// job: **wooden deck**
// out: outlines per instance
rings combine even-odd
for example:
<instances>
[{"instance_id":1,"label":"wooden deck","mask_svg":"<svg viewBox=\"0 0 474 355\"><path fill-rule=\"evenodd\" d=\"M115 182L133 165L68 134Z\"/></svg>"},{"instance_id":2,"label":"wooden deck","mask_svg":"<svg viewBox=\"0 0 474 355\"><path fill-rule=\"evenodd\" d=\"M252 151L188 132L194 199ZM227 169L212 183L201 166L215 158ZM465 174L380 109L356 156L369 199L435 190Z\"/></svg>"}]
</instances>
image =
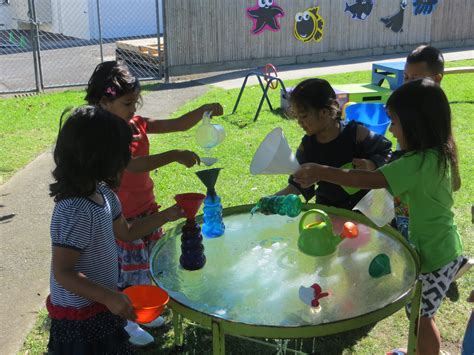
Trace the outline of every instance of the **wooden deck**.
<instances>
[{"instance_id":1,"label":"wooden deck","mask_svg":"<svg viewBox=\"0 0 474 355\"><path fill-rule=\"evenodd\" d=\"M158 44L157 38L156 37L152 38L144 38L140 39L126 40L116 41L117 50L118 49L124 50L130 52L134 52L143 55L147 55L153 57L159 57ZM161 53L164 53L164 40L162 36L160 39L160 49Z\"/></svg>"}]
</instances>

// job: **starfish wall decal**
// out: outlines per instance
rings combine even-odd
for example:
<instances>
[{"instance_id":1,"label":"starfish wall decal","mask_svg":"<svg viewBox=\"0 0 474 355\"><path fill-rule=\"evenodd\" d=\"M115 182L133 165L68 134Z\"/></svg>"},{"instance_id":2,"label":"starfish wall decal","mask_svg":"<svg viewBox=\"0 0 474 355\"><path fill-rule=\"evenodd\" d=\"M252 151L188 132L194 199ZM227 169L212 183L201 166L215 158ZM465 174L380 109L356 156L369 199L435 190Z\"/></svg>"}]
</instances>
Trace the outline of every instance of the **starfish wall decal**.
<instances>
[{"instance_id":1,"label":"starfish wall decal","mask_svg":"<svg viewBox=\"0 0 474 355\"><path fill-rule=\"evenodd\" d=\"M253 22L252 34L258 34L262 33L266 29L275 32L280 30L280 26L278 21L278 17L284 17L284 12L282 8L277 5L274 0L257 0L257 3L254 7L248 8L246 10L247 15Z\"/></svg>"}]
</instances>

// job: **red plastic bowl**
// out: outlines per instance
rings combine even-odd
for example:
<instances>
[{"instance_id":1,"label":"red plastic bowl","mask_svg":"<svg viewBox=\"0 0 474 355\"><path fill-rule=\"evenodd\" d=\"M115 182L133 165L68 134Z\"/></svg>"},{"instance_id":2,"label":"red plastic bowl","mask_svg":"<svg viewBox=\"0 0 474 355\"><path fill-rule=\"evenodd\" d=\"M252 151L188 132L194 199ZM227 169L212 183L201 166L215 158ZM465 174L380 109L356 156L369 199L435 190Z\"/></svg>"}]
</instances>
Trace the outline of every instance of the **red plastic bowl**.
<instances>
[{"instance_id":1,"label":"red plastic bowl","mask_svg":"<svg viewBox=\"0 0 474 355\"><path fill-rule=\"evenodd\" d=\"M132 303L137 316L136 323L148 323L153 321L161 314L169 300L169 296L166 291L156 286L150 285L137 285L126 288L122 292L129 297Z\"/></svg>"}]
</instances>

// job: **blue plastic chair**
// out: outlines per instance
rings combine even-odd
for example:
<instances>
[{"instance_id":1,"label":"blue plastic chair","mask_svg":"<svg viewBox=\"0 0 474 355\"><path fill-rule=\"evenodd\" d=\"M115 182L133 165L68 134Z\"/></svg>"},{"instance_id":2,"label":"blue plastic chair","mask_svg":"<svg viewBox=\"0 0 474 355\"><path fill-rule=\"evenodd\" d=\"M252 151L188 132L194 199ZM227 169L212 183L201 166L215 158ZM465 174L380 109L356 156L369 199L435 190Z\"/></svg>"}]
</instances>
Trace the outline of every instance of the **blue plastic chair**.
<instances>
[{"instance_id":1,"label":"blue plastic chair","mask_svg":"<svg viewBox=\"0 0 474 355\"><path fill-rule=\"evenodd\" d=\"M353 104L349 103L345 108L343 113L343 117L348 121L354 121L359 122L366 126L370 130L378 134L383 135L385 134L390 123L390 120L387 114L383 103L355 103Z\"/></svg>"}]
</instances>

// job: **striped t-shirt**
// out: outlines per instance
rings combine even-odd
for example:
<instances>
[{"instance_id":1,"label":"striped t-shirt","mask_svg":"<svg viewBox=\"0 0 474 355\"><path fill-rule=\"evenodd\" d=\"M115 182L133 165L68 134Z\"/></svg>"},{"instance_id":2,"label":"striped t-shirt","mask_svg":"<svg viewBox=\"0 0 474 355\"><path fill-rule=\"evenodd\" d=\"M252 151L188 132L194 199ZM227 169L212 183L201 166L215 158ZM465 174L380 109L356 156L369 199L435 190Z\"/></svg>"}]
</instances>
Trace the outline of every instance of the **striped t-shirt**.
<instances>
[{"instance_id":1,"label":"striped t-shirt","mask_svg":"<svg viewBox=\"0 0 474 355\"><path fill-rule=\"evenodd\" d=\"M121 216L121 205L115 194L105 184L99 184L98 191L103 197L103 206L89 199L80 197L63 199L56 203L53 212L50 231L53 246L73 249L80 252L80 256L76 265L75 270L82 273L90 280L110 289L116 289L117 285L119 272L117 258L117 252L112 222ZM50 282L51 303L58 306L80 308L90 305L93 301L79 296L63 288L55 279L53 270L51 267Z\"/></svg>"}]
</instances>

